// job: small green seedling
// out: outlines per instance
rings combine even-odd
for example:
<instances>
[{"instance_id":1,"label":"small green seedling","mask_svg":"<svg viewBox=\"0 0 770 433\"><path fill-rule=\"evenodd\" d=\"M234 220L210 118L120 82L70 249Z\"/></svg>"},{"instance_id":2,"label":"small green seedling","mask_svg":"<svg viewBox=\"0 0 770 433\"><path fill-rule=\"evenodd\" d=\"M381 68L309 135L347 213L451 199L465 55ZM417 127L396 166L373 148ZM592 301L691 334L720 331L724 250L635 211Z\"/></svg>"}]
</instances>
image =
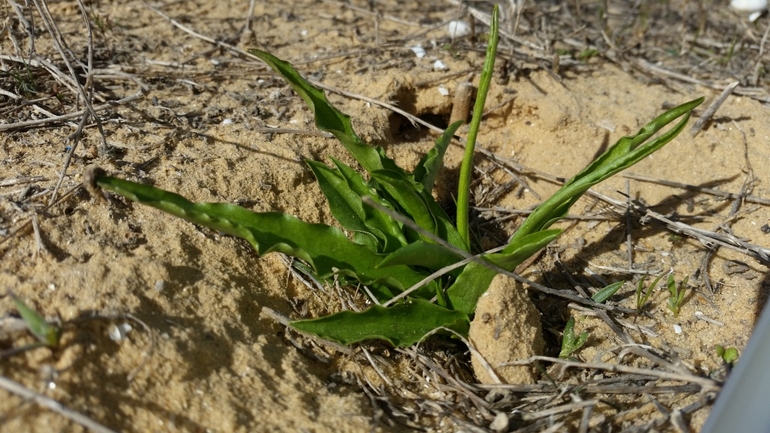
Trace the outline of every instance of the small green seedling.
<instances>
[{"instance_id":1,"label":"small green seedling","mask_svg":"<svg viewBox=\"0 0 770 433\"><path fill-rule=\"evenodd\" d=\"M575 335L574 330L575 321L573 317L570 317L563 331L563 336L559 358L566 359L572 359L572 353L580 349L587 341L589 337L589 331L584 331L578 336Z\"/></svg>"},{"instance_id":2,"label":"small green seedling","mask_svg":"<svg viewBox=\"0 0 770 433\"><path fill-rule=\"evenodd\" d=\"M637 312L641 313L645 306L651 296L654 289L665 274L662 274L653 280L652 284L645 288L644 284L646 280L647 276L643 276L640 280L637 286L636 293L636 304Z\"/></svg>"},{"instance_id":3,"label":"small green seedling","mask_svg":"<svg viewBox=\"0 0 770 433\"><path fill-rule=\"evenodd\" d=\"M12 299L19 313L26 324L28 329L34 334L41 344L53 348L58 347L61 334L61 329L59 325L47 322L43 316L28 306L19 298L13 293L9 291L9 295Z\"/></svg>"},{"instance_id":4,"label":"small green seedling","mask_svg":"<svg viewBox=\"0 0 770 433\"><path fill-rule=\"evenodd\" d=\"M733 347L726 348L720 345L716 345L715 350L717 354L726 364L731 366L737 361L739 354L738 350Z\"/></svg>"},{"instance_id":5,"label":"small green seedling","mask_svg":"<svg viewBox=\"0 0 770 433\"><path fill-rule=\"evenodd\" d=\"M624 283L623 281L618 281L607 286L597 292L591 297L594 302L600 303L604 303L620 289Z\"/></svg>"},{"instance_id":6,"label":"small green seedling","mask_svg":"<svg viewBox=\"0 0 770 433\"><path fill-rule=\"evenodd\" d=\"M680 309L683 303L687 288L687 284L689 276L686 277L677 285L672 272L668 275L667 285L669 293L669 298L667 304L668 309L672 311L675 317L679 316Z\"/></svg>"},{"instance_id":7,"label":"small green seedling","mask_svg":"<svg viewBox=\"0 0 770 433\"><path fill-rule=\"evenodd\" d=\"M350 117L331 105L322 90L310 84L288 63L260 50L250 50L286 80L312 111L318 128L335 136L364 170L362 174L338 159L330 157L331 166L317 161L306 161L318 181L333 216L351 236L332 226L304 222L291 215L275 212L256 212L226 203L194 203L177 194L149 186L106 176L103 171L90 170L85 177L88 190L101 188L200 225L248 240L260 255L279 251L304 262L320 281L343 277L367 285L377 304L362 312L345 311L321 318L291 322L294 328L346 344L372 339L384 340L396 346L410 346L438 328L445 328L466 337L477 303L500 269L511 271L560 235L563 230L551 228L589 188L644 159L677 136L687 124L691 111L703 102L703 97L686 103L659 115L635 135L622 138L531 213L500 252L482 254L480 260L460 264L472 251L469 229L469 196L474 156L474 146L494 68L498 35L498 9L496 5L493 10L489 42L460 171L456 217L450 219L431 193L447 147L461 122L450 125L411 173L399 166L381 148L364 142L353 129ZM395 217L394 211L415 223L419 230ZM439 277L431 276L451 266L455 267ZM658 134L664 127L676 121L674 126Z\"/></svg>"}]
</instances>

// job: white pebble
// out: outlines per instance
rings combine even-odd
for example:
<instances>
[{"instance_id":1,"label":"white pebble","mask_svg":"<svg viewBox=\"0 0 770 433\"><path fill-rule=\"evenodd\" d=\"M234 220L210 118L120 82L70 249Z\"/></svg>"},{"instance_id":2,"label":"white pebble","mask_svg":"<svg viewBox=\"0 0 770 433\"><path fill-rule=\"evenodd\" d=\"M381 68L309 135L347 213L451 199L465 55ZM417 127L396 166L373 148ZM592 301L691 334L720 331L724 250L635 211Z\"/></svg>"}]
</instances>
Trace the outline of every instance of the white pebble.
<instances>
[{"instance_id":1,"label":"white pebble","mask_svg":"<svg viewBox=\"0 0 770 433\"><path fill-rule=\"evenodd\" d=\"M426 54L426 52L422 46L417 45L417 46L410 47L410 48L415 54L418 58L421 58L425 56Z\"/></svg>"},{"instance_id":2,"label":"white pebble","mask_svg":"<svg viewBox=\"0 0 770 433\"><path fill-rule=\"evenodd\" d=\"M132 330L132 326L125 322L120 324L111 326L109 332L109 336L113 341L118 342L126 338L126 335Z\"/></svg>"},{"instance_id":3,"label":"white pebble","mask_svg":"<svg viewBox=\"0 0 770 433\"><path fill-rule=\"evenodd\" d=\"M436 60L433 64L433 69L436 71L443 71L448 69L446 65L440 60Z\"/></svg>"},{"instance_id":4,"label":"white pebble","mask_svg":"<svg viewBox=\"0 0 770 433\"><path fill-rule=\"evenodd\" d=\"M439 93L443 96L447 96L449 95L449 91L444 85L440 85L438 88Z\"/></svg>"},{"instance_id":5,"label":"white pebble","mask_svg":"<svg viewBox=\"0 0 770 433\"><path fill-rule=\"evenodd\" d=\"M470 34L470 25L464 21L450 21L447 25L447 32L451 38L455 38L462 37Z\"/></svg>"},{"instance_id":6,"label":"white pebble","mask_svg":"<svg viewBox=\"0 0 770 433\"><path fill-rule=\"evenodd\" d=\"M732 8L742 12L757 12L761 11L766 10L768 5L767 0L731 0L730 5Z\"/></svg>"},{"instance_id":7,"label":"white pebble","mask_svg":"<svg viewBox=\"0 0 770 433\"><path fill-rule=\"evenodd\" d=\"M676 324L673 325L674 332L678 335L682 333L682 329L680 325Z\"/></svg>"}]
</instances>

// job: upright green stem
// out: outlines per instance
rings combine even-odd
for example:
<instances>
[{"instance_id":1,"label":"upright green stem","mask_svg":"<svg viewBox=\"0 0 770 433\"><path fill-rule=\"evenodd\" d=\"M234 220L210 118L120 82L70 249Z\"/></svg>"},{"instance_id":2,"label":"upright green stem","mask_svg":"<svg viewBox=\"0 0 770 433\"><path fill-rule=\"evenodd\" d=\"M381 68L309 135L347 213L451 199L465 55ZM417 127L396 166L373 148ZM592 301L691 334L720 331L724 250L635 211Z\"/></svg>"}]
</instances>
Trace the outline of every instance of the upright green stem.
<instances>
[{"instance_id":1,"label":"upright green stem","mask_svg":"<svg viewBox=\"0 0 770 433\"><path fill-rule=\"evenodd\" d=\"M485 61L480 79L479 87L470 126L463 160L460 170L457 204L457 230L468 248L470 247L469 214L469 207L470 185L473 167L473 161L476 139L480 125L486 98L493 73L498 41L498 6L494 5L489 38Z\"/></svg>"}]
</instances>

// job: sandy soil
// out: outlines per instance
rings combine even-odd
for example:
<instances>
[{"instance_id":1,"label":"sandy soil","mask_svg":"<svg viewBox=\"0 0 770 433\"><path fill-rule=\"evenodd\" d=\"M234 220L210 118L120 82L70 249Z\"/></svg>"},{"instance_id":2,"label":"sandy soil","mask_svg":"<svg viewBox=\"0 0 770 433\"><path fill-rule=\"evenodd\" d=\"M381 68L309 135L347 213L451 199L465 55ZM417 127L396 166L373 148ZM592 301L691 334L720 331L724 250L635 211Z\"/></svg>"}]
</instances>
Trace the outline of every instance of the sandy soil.
<instances>
[{"instance_id":1,"label":"sandy soil","mask_svg":"<svg viewBox=\"0 0 770 433\"><path fill-rule=\"evenodd\" d=\"M0 288L11 290L47 316L58 315L66 325L61 348L33 350L0 360L0 373L114 429L124 431L395 431L352 378L346 357L313 355L306 341L287 338L282 326L259 316L263 306L293 317L314 317L337 309L293 279L277 255L258 258L246 243L118 199L103 204L80 191L50 209L42 211L59 176L75 123L31 128L1 135L0 182L39 176L29 183L0 185ZM100 92L123 98L145 88L142 97L102 113L110 154L101 151L98 128L89 126L65 176L63 192L78 185L84 168L95 163L113 173L183 194L191 200L233 202L258 211L280 210L310 221L334 224L304 159L349 158L334 140L315 134L311 114L280 80L256 62L237 57L175 27L141 2L102 2L89 6L96 16L111 20L107 29L95 33L101 70L95 79ZM294 63L305 74L332 87L397 104L411 113L432 121L448 115L455 86L483 63L483 54L441 48L451 42L440 24L457 15L457 8L382 2L380 20L366 10L352 10L330 1L257 2L251 33L238 34L248 14L248 2L196 1L162 5L162 12L202 34L243 48L260 47ZM478 142L504 159L557 176L570 177L608 145L637 130L666 107L704 95L708 103L720 92L695 85L666 86L599 60L555 74L527 64L509 79L495 81L487 105L496 108L485 120ZM638 341L678 355L680 363L705 376L723 366L713 346L743 347L769 290L764 267L743 254L722 248L707 264L715 294L705 288L701 268L706 249L701 244L650 224L633 226L634 262L638 270L674 271L678 281L689 275L691 290L677 318L666 309L667 293L659 289L652 295L647 315L631 318L651 333L633 332ZM646 176L737 193L752 174L755 178L752 196L770 197L767 162L770 157L770 111L754 99L730 96L705 131L693 138L686 132L631 171ZM586 268L611 281L628 280L618 296L632 307L636 277L604 268L627 268L626 227L616 220L577 222L525 274L558 289L568 287L561 269L590 282ZM409 167L431 146L432 133L411 128L403 118L365 101L333 94L329 98L352 117L359 133ZM661 214L674 215L696 227L713 230L726 222L733 202L699 192L629 180L630 194ZM591 330L591 338L578 357L588 361L620 343L601 320L568 309L566 303L533 295L542 313L548 353L558 352L558 335L569 314L577 318L576 331ZM73 421L6 394L0 401L0 431L82 431ZM730 222L734 235L767 246L769 208L746 202ZM78 5L64 2L49 5L75 53L86 53ZM517 185L479 206L523 209L539 201ZM506 213L484 213L486 244L495 245L511 234L520 220L497 220ZM485 174L474 188L478 198L511 179L480 157L479 166ZM451 146L438 196L450 200L463 149ZM598 192L623 200L627 179L618 176L596 187ZM638 416L626 425L658 416L650 400L638 395ZM20 107L6 110L3 124L43 116ZM554 184L532 178L529 185L543 198L557 189ZM583 198L571 213L600 212L601 204ZM2 340L2 349L35 341L24 333ZM665 400L669 408L682 408L700 395ZM133 329L116 342L108 332L127 323ZM36 214L40 243L31 228L15 231ZM696 431L709 411L700 409L689 420ZM10 297L0 298L0 315L14 312ZM426 416L424 425L442 431L441 420ZM37 51L57 55L42 36ZM612 415L605 407L593 423L600 424ZM427 57L416 57L411 45L423 45ZM0 52L13 52L9 38L3 37ZM289 133L265 132L268 127L291 128ZM52 80L45 79L40 93L51 92ZM409 43L387 43L414 33ZM65 105L74 103L72 95L62 91ZM446 70L434 69L436 59L444 62Z\"/></svg>"}]
</instances>

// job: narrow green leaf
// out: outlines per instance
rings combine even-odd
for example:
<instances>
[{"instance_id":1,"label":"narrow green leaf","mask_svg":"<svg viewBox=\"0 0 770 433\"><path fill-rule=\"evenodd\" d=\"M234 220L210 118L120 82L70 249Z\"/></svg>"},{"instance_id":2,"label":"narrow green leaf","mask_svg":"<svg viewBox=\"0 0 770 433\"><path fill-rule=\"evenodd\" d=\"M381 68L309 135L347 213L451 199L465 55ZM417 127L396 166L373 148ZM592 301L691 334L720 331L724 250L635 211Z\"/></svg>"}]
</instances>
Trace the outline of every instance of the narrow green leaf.
<instances>
[{"instance_id":1,"label":"narrow green leaf","mask_svg":"<svg viewBox=\"0 0 770 433\"><path fill-rule=\"evenodd\" d=\"M478 300L488 288L497 273L496 271L476 262L470 262L464 269L452 286L448 287L447 294L451 307L470 315L475 311ZM532 234L517 241L516 248L510 253L491 254L483 256L483 258L510 272L535 253L561 234L561 230L553 229Z\"/></svg>"},{"instance_id":2,"label":"narrow green leaf","mask_svg":"<svg viewBox=\"0 0 770 433\"><path fill-rule=\"evenodd\" d=\"M479 82L479 87L469 128L463 160L461 164L459 176L457 202L457 229L465 245L470 245L469 209L470 195L470 187L473 169L473 162L477 135L479 130L487 95L493 74L498 42L498 5L494 5L491 19L489 39L484 63Z\"/></svg>"},{"instance_id":3,"label":"narrow green leaf","mask_svg":"<svg viewBox=\"0 0 770 433\"><path fill-rule=\"evenodd\" d=\"M413 172L413 176L416 182L421 183L426 191L432 191L434 186L435 179L442 166L445 153L456 131L463 123L463 121L458 121L449 126L435 142L434 146L421 160Z\"/></svg>"},{"instance_id":4,"label":"narrow green leaf","mask_svg":"<svg viewBox=\"0 0 770 433\"><path fill-rule=\"evenodd\" d=\"M98 186L121 195L133 201L156 208L181 218L250 241L260 256L276 250L309 263L321 278L329 278L338 269L340 273L356 278L365 284L378 283L401 291L423 279L424 275L404 266L392 266L384 270L376 269L383 257L364 246L351 241L339 229L321 224L306 223L291 215L274 212L257 213L235 205L223 203L193 203L180 195L157 188L103 175L95 180Z\"/></svg>"},{"instance_id":5,"label":"narrow green leaf","mask_svg":"<svg viewBox=\"0 0 770 433\"><path fill-rule=\"evenodd\" d=\"M28 306L19 298L13 292L8 292L22 318L30 331L34 334L39 341L49 347L53 348L58 347L61 334L61 329L57 326L46 321L44 317Z\"/></svg>"},{"instance_id":6,"label":"narrow green leaf","mask_svg":"<svg viewBox=\"0 0 770 433\"><path fill-rule=\"evenodd\" d=\"M411 299L387 308L379 306L374 306L362 312L345 311L321 318L291 322L292 326L299 330L317 335L347 345L367 340L384 340L397 347L409 346L418 342L426 335L438 328L443 327L453 330L462 335L467 335L469 327L468 316L460 312L447 309L421 299Z\"/></svg>"},{"instance_id":7,"label":"narrow green leaf","mask_svg":"<svg viewBox=\"0 0 770 433\"><path fill-rule=\"evenodd\" d=\"M623 281L618 281L607 286L597 292L592 296L592 300L598 303L603 303L616 293L620 289L624 283Z\"/></svg>"},{"instance_id":8,"label":"narrow green leaf","mask_svg":"<svg viewBox=\"0 0 770 433\"><path fill-rule=\"evenodd\" d=\"M513 240L531 233L545 229L566 214L569 208L573 204L593 185L633 165L662 147L679 134L687 124L691 111L703 102L703 98L699 98L676 107L664 113L656 118L639 131L636 135L622 138L602 155L569 181L552 196L536 208L524 222L514 235ZM684 117L675 126L649 142L645 142L667 125L679 117Z\"/></svg>"}]
</instances>

